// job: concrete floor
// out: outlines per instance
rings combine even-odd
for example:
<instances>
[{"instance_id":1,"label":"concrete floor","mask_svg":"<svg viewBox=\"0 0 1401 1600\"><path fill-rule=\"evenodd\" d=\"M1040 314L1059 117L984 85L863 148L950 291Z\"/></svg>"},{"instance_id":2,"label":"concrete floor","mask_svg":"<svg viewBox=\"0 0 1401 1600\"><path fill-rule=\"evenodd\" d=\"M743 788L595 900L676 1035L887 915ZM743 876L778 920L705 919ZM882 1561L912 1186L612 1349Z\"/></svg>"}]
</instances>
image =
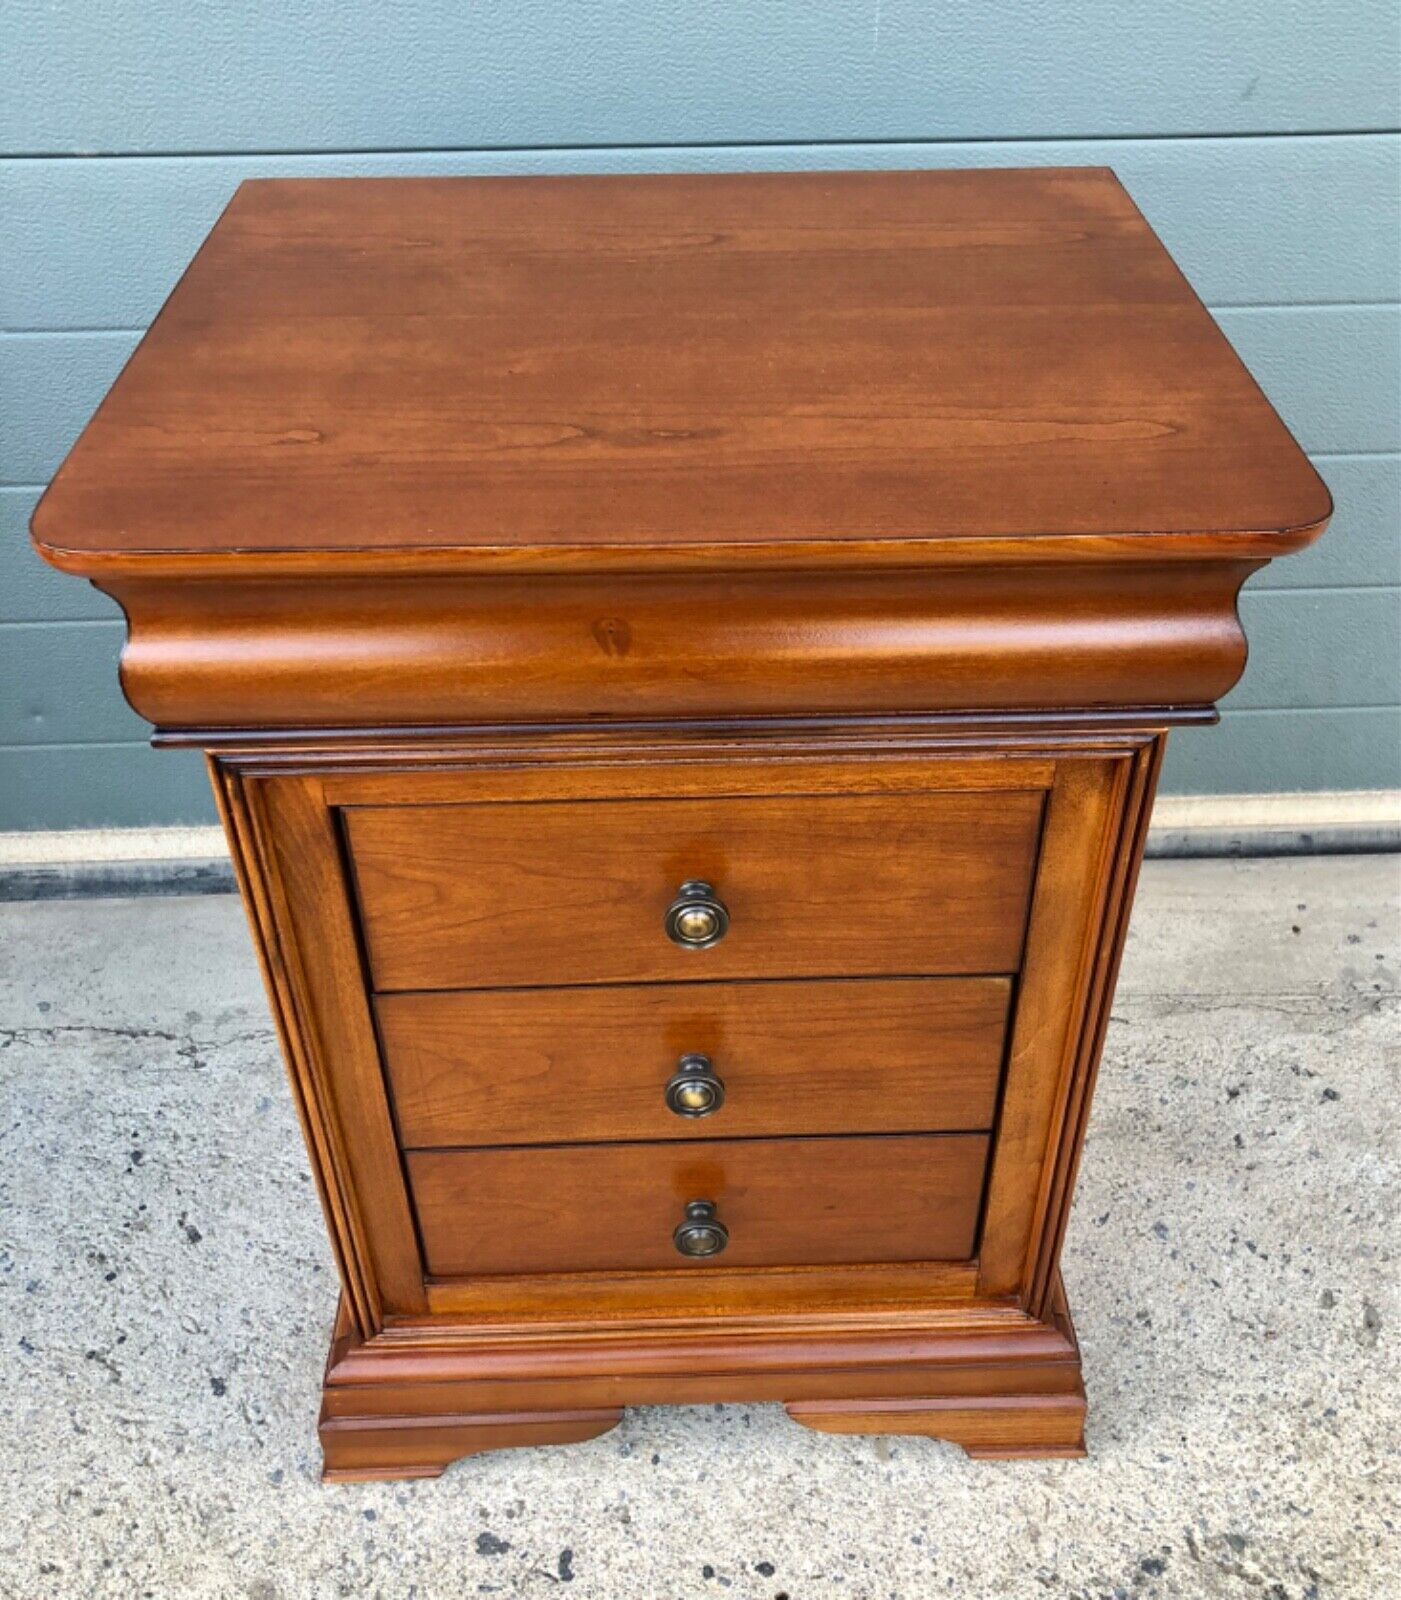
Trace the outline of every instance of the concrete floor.
<instances>
[{"instance_id":1,"label":"concrete floor","mask_svg":"<svg viewBox=\"0 0 1401 1600\"><path fill-rule=\"evenodd\" d=\"M227 897L0 906L0 1594L9 1597L511 1596L674 1597L1125 1597L1388 1598L1401 1593L1398 1361L1398 861L1358 858L1149 863L1115 1016L1064 1266L1091 1386L1088 1462L979 1465L932 1441L826 1438L791 1425L777 1409L737 1407L630 1412L620 1430L588 1444L474 1458L431 1483L321 1487L313 1429L319 1375L335 1294L329 1258L238 904Z\"/></svg>"}]
</instances>

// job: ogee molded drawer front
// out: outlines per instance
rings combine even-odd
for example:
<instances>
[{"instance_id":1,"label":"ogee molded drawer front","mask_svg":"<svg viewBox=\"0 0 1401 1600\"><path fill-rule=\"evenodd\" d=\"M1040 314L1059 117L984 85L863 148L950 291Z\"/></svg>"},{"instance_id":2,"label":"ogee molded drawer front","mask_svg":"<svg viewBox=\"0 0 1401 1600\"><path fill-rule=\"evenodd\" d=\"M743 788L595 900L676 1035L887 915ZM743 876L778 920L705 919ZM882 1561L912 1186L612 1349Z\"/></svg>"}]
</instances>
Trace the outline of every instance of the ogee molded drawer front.
<instances>
[{"instance_id":1,"label":"ogee molded drawer front","mask_svg":"<svg viewBox=\"0 0 1401 1600\"><path fill-rule=\"evenodd\" d=\"M412 1152L406 1158L429 1274L440 1276L690 1267L702 1273L710 1260L738 1267L966 1259L973 1253L988 1141L981 1133L944 1135L724 1141ZM673 1237L691 1202L709 1202L730 1237L722 1253L691 1260L678 1250Z\"/></svg>"},{"instance_id":2,"label":"ogee molded drawer front","mask_svg":"<svg viewBox=\"0 0 1401 1600\"><path fill-rule=\"evenodd\" d=\"M1011 985L1005 977L727 983L387 994L375 1003L402 1142L409 1147L902 1131L985 1129L993 1122Z\"/></svg>"},{"instance_id":3,"label":"ogee molded drawer front","mask_svg":"<svg viewBox=\"0 0 1401 1600\"><path fill-rule=\"evenodd\" d=\"M755 977L1012 972L1018 965L1042 808L1040 792L941 793L347 808L345 814L374 986L386 990ZM684 883L704 881L729 913L724 936L707 948L685 948L669 939L664 922Z\"/></svg>"}]
</instances>

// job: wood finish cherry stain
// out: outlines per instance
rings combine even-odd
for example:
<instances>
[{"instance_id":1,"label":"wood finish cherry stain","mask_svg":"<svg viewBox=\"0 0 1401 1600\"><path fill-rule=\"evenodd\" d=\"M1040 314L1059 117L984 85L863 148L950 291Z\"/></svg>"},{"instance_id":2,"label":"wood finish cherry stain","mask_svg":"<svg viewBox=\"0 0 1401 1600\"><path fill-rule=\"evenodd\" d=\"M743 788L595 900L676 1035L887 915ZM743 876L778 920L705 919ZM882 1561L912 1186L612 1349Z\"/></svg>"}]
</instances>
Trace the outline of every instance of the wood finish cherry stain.
<instances>
[{"instance_id":1,"label":"wood finish cherry stain","mask_svg":"<svg viewBox=\"0 0 1401 1600\"><path fill-rule=\"evenodd\" d=\"M934 1434L983 1457L1081 1454L1085 1390L1058 1262L1158 767L1169 728L1208 719L1245 664L1235 597L1250 572L1316 538L1331 511L1328 492L1111 172L1041 171L252 182L243 185L48 490L33 520L40 552L116 597L130 623L121 681L160 742L206 749L343 1286L319 1428L329 1478L428 1476L474 1450L593 1438L635 1404L771 1400L820 1431ZM719 940L691 950L667 937L668 907L698 879L729 917ZM672 1109L669 1077L698 1053L723 1086L723 1104L698 1120ZM680 1254L672 1234L698 1204L709 1255Z\"/></svg>"}]
</instances>

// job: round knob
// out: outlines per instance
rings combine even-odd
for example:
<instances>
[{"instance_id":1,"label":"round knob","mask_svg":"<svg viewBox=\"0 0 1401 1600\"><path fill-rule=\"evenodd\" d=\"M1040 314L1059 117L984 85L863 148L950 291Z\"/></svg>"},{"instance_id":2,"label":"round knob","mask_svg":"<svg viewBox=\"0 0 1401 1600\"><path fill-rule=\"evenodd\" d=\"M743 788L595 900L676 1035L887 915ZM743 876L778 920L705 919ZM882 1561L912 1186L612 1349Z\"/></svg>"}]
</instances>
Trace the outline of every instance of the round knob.
<instances>
[{"instance_id":1,"label":"round knob","mask_svg":"<svg viewBox=\"0 0 1401 1600\"><path fill-rule=\"evenodd\" d=\"M689 880L681 885L665 916L665 926L669 939L684 948L703 949L718 943L724 936L729 926L729 912L707 881Z\"/></svg>"},{"instance_id":2,"label":"round knob","mask_svg":"<svg viewBox=\"0 0 1401 1600\"><path fill-rule=\"evenodd\" d=\"M665 1098L668 1109L677 1115L690 1118L704 1117L718 1110L724 1104L725 1086L707 1055L692 1052L681 1057L672 1076L665 1087Z\"/></svg>"},{"instance_id":3,"label":"round knob","mask_svg":"<svg viewBox=\"0 0 1401 1600\"><path fill-rule=\"evenodd\" d=\"M701 1258L716 1255L725 1249L729 1241L729 1230L717 1217L715 1203L704 1200L692 1200L687 1203L684 1218L673 1231L673 1241L678 1253L691 1258Z\"/></svg>"}]
</instances>

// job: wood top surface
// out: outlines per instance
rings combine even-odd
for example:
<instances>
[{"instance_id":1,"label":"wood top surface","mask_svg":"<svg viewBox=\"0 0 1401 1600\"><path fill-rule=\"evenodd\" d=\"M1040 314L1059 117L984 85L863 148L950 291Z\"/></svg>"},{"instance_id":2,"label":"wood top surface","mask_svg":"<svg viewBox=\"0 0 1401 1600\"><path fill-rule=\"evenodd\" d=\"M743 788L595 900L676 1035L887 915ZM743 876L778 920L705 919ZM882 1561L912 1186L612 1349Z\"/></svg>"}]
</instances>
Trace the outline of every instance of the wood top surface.
<instances>
[{"instance_id":1,"label":"wood top surface","mask_svg":"<svg viewBox=\"0 0 1401 1600\"><path fill-rule=\"evenodd\" d=\"M76 572L327 570L416 566L621 567L1025 559L1085 554L1279 554L1309 540L1331 511L1327 490L1119 183L1108 169L531 178L262 180L244 183L65 463L34 517L35 539L49 559Z\"/></svg>"}]
</instances>

